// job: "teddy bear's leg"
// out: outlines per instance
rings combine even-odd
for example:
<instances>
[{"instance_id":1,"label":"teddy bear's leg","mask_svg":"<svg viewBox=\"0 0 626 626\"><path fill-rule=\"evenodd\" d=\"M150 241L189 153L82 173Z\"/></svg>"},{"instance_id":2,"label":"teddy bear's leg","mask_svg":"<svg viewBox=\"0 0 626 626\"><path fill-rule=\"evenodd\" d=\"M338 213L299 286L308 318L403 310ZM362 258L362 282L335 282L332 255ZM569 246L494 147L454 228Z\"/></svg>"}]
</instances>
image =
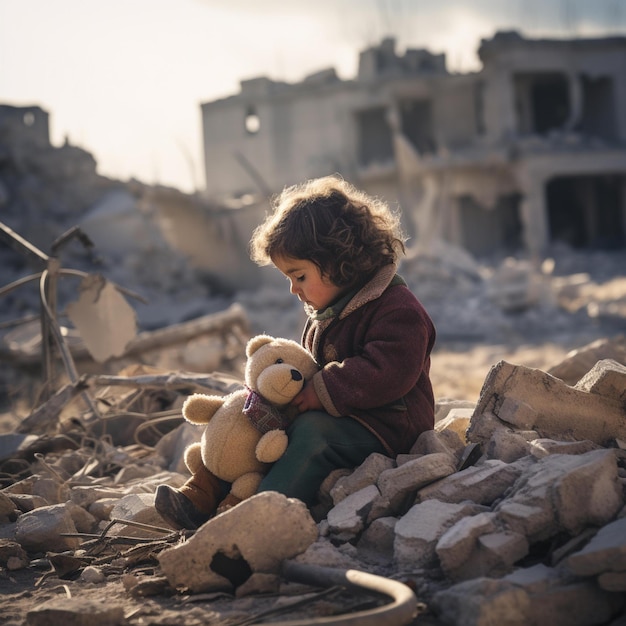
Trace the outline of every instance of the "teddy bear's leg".
<instances>
[{"instance_id":1,"label":"teddy bear's leg","mask_svg":"<svg viewBox=\"0 0 626 626\"><path fill-rule=\"evenodd\" d=\"M221 485L219 479L209 471L197 457L200 453L200 446L192 446L186 451L185 458L186 463L193 475L177 490L167 485L160 485L157 489L155 499L155 508L168 522L178 528L196 529L210 518L216 511L221 493Z\"/></svg>"},{"instance_id":2,"label":"teddy bear's leg","mask_svg":"<svg viewBox=\"0 0 626 626\"><path fill-rule=\"evenodd\" d=\"M255 493L262 479L261 473L251 472L238 477L232 485L230 493L221 501L216 512L220 513L234 506Z\"/></svg>"}]
</instances>

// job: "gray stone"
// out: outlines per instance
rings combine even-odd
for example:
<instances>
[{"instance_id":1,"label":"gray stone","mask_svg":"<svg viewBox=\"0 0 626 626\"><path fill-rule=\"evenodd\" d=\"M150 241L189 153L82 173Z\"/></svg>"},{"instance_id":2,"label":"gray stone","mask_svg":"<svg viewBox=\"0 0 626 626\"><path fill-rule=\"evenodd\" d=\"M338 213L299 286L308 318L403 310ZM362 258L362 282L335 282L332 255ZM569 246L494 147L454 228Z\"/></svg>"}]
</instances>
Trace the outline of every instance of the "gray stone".
<instances>
[{"instance_id":1,"label":"gray stone","mask_svg":"<svg viewBox=\"0 0 626 626\"><path fill-rule=\"evenodd\" d=\"M481 424L484 414L491 414L497 417L505 399L526 403L536 411L537 417L533 428L542 437L558 439L587 439L604 446L614 438L626 439L626 408L615 400L568 386L563 381L540 370L508 364L504 360L492 367L483 386L480 398L468 429L468 441L486 443L491 437L487 424Z\"/></svg>"},{"instance_id":2,"label":"gray stone","mask_svg":"<svg viewBox=\"0 0 626 626\"><path fill-rule=\"evenodd\" d=\"M522 474L522 467L515 464L508 464L498 460L488 460L477 466L472 466L448 476L419 490L417 494L417 501L422 502L429 499L436 499L443 502L456 503L468 500L484 505L490 505L497 499L503 496L506 492Z\"/></svg>"},{"instance_id":3,"label":"gray stone","mask_svg":"<svg viewBox=\"0 0 626 626\"><path fill-rule=\"evenodd\" d=\"M396 510L408 494L412 494L422 487L437 480L454 473L456 469L456 459L451 455L444 453L435 453L416 458L398 467L384 471L380 476L377 484L382 498L387 500L391 506L391 510Z\"/></svg>"},{"instance_id":4,"label":"gray stone","mask_svg":"<svg viewBox=\"0 0 626 626\"><path fill-rule=\"evenodd\" d=\"M525 402L509 397L505 397L499 407L498 414L499 419L520 429L525 430L531 430L536 422L537 416L537 411Z\"/></svg>"},{"instance_id":5,"label":"gray stone","mask_svg":"<svg viewBox=\"0 0 626 626\"><path fill-rule=\"evenodd\" d=\"M489 442L485 447L485 455L491 459L498 459L506 463L511 463L524 457L530 454L530 441L539 437L535 431L515 431L508 428L500 428L494 431Z\"/></svg>"},{"instance_id":6,"label":"gray stone","mask_svg":"<svg viewBox=\"0 0 626 626\"><path fill-rule=\"evenodd\" d=\"M480 536L497 530L495 513L487 512L463 518L446 530L437 543L435 549L440 561L440 565L444 572L450 575L461 567L469 558Z\"/></svg>"},{"instance_id":7,"label":"gray stone","mask_svg":"<svg viewBox=\"0 0 626 626\"><path fill-rule=\"evenodd\" d=\"M575 386L576 389L590 393L599 395L615 401L623 406L626 401L626 366L612 359L604 359L597 362L592 369L579 380Z\"/></svg>"},{"instance_id":8,"label":"gray stone","mask_svg":"<svg viewBox=\"0 0 626 626\"><path fill-rule=\"evenodd\" d=\"M138 494L131 494L124 496L117 501L110 514L110 519L129 521L158 527L167 529L171 526L159 515L154 506L154 494L148 494L140 493ZM150 538L162 537L164 533L146 528L121 523L113 526L110 531L110 535Z\"/></svg>"},{"instance_id":9,"label":"gray stone","mask_svg":"<svg viewBox=\"0 0 626 626\"><path fill-rule=\"evenodd\" d=\"M394 551L395 529L398 520L394 517L382 517L373 521L365 530L359 539L357 546L358 555L368 561L375 557L375 560L386 562L392 562Z\"/></svg>"},{"instance_id":10,"label":"gray stone","mask_svg":"<svg viewBox=\"0 0 626 626\"><path fill-rule=\"evenodd\" d=\"M573 455L583 454L590 451L599 449L602 447L588 440L576 441L558 441L551 439L541 438L530 441L530 454L537 458L542 458L551 454L575 454Z\"/></svg>"},{"instance_id":11,"label":"gray stone","mask_svg":"<svg viewBox=\"0 0 626 626\"><path fill-rule=\"evenodd\" d=\"M373 502L380 494L378 488L374 485L369 485L343 499L334 507L328 512L327 519L329 530L332 534L344 534L355 535L359 533L363 530L365 521Z\"/></svg>"},{"instance_id":12,"label":"gray stone","mask_svg":"<svg viewBox=\"0 0 626 626\"><path fill-rule=\"evenodd\" d=\"M391 458L383 454L375 453L369 456L361 465L348 475L338 479L334 487L330 490L330 494L335 505L348 496L370 485L375 485L381 473L386 470L395 467L395 461Z\"/></svg>"},{"instance_id":13,"label":"gray stone","mask_svg":"<svg viewBox=\"0 0 626 626\"><path fill-rule=\"evenodd\" d=\"M15 536L17 541L27 552L44 552L48 551L59 552L77 548L80 543L79 538L62 536L66 534L76 534L77 532L70 513L66 506L62 504L57 504L38 508L28 513L24 514L18 518Z\"/></svg>"},{"instance_id":14,"label":"gray stone","mask_svg":"<svg viewBox=\"0 0 626 626\"><path fill-rule=\"evenodd\" d=\"M590 525L603 525L612 519L623 505L623 497L617 475L616 456L609 450L596 450L579 456L565 455L553 455L543 458L527 469L514 486L515 492L496 507L500 519L513 530L526 535L531 543L552 536L563 529L574 535Z\"/></svg>"},{"instance_id":15,"label":"gray stone","mask_svg":"<svg viewBox=\"0 0 626 626\"><path fill-rule=\"evenodd\" d=\"M620 518L602 527L583 549L569 556L566 562L569 569L574 573L580 576L591 576L606 572L626 572L626 518Z\"/></svg>"},{"instance_id":16,"label":"gray stone","mask_svg":"<svg viewBox=\"0 0 626 626\"><path fill-rule=\"evenodd\" d=\"M472 503L460 504L441 503L436 500L428 500L412 507L397 523L395 527L394 554L394 561L401 566L422 567L428 567L436 564L436 544L445 531L463 517L474 515L480 512L480 507Z\"/></svg>"},{"instance_id":17,"label":"gray stone","mask_svg":"<svg viewBox=\"0 0 626 626\"><path fill-rule=\"evenodd\" d=\"M411 449L411 454L416 455L421 455L437 453L445 453L458 459L465 445L465 440L464 436L461 438L458 433L451 429L445 428L441 431L435 430L426 431L420 435Z\"/></svg>"},{"instance_id":18,"label":"gray stone","mask_svg":"<svg viewBox=\"0 0 626 626\"><path fill-rule=\"evenodd\" d=\"M432 607L440 621L449 626L528 626L537 624L530 619L532 614L532 602L527 592L523 589L507 581L480 577L471 580L459 583L435 594L432 600Z\"/></svg>"}]
</instances>

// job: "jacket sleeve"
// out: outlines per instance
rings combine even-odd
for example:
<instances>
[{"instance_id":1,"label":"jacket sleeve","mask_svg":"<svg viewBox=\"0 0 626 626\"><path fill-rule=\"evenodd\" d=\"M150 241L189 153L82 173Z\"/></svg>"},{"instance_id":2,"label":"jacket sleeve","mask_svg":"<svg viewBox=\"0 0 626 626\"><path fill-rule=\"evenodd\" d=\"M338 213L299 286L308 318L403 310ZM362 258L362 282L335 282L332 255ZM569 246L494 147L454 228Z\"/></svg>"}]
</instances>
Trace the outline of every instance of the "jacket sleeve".
<instances>
[{"instance_id":1,"label":"jacket sleeve","mask_svg":"<svg viewBox=\"0 0 626 626\"><path fill-rule=\"evenodd\" d=\"M328 362L314 377L313 384L317 394L326 411L335 416L350 415L356 411L376 408L401 400L404 395L416 385L425 368L428 374L430 350L432 346L432 323L419 307L407 306L398 307L385 307L370 321L361 345L354 356L350 356L341 361Z\"/></svg>"}]
</instances>

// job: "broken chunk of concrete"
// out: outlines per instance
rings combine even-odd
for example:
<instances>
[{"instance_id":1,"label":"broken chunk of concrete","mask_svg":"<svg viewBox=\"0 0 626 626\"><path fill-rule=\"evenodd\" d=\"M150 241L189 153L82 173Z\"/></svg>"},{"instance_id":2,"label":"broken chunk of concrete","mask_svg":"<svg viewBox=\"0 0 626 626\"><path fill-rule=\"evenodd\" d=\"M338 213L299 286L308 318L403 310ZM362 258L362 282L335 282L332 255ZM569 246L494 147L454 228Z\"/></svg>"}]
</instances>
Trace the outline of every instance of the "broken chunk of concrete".
<instances>
[{"instance_id":1,"label":"broken chunk of concrete","mask_svg":"<svg viewBox=\"0 0 626 626\"><path fill-rule=\"evenodd\" d=\"M410 455L421 455L437 453L444 453L455 456L456 459L459 459L465 446L465 434L461 437L453 430L446 428L440 431L436 430L431 430L423 432L418 438L410 451ZM400 459L402 455L398 455L398 460Z\"/></svg>"},{"instance_id":2,"label":"broken chunk of concrete","mask_svg":"<svg viewBox=\"0 0 626 626\"><path fill-rule=\"evenodd\" d=\"M430 567L436 563L436 544L446 530L463 517L477 514L483 510L480 506L473 503L453 504L443 503L436 500L430 500L415 505L395 525L394 554L394 559L398 565L416 567Z\"/></svg>"},{"instance_id":3,"label":"broken chunk of concrete","mask_svg":"<svg viewBox=\"0 0 626 626\"><path fill-rule=\"evenodd\" d=\"M375 499L379 497L380 493L376 485L369 485L350 495L343 499L334 507L328 512L327 519L329 530L332 534L355 536L363 530L367 515Z\"/></svg>"},{"instance_id":4,"label":"broken chunk of concrete","mask_svg":"<svg viewBox=\"0 0 626 626\"><path fill-rule=\"evenodd\" d=\"M375 453L368 456L364 462L351 473L338 479L334 486L329 492L335 505L348 496L370 485L374 485L382 472L388 469L395 467L395 461L387 455Z\"/></svg>"},{"instance_id":5,"label":"broken chunk of concrete","mask_svg":"<svg viewBox=\"0 0 626 626\"><path fill-rule=\"evenodd\" d=\"M621 403L626 402L626 366L623 365L612 359L605 359L597 362L592 369L574 385L576 389L609 398Z\"/></svg>"},{"instance_id":6,"label":"broken chunk of concrete","mask_svg":"<svg viewBox=\"0 0 626 626\"><path fill-rule=\"evenodd\" d=\"M598 445L588 440L574 441L570 442L556 441L552 439L540 438L542 439L536 439L530 442L530 453L537 458L542 458L551 454L569 454L578 455L583 454L592 450L596 450L602 448Z\"/></svg>"},{"instance_id":7,"label":"broken chunk of concrete","mask_svg":"<svg viewBox=\"0 0 626 626\"><path fill-rule=\"evenodd\" d=\"M79 538L63 536L65 534L76 534L77 531L69 511L62 503L38 508L22 515L17 520L15 539L26 551L31 552L61 551L75 549L80 543Z\"/></svg>"},{"instance_id":8,"label":"broken chunk of concrete","mask_svg":"<svg viewBox=\"0 0 626 626\"><path fill-rule=\"evenodd\" d=\"M561 380L539 370L501 361L492 367L484 383L476 409L473 414L467 433L468 441L486 443L497 426L497 422L504 423L498 417L504 403L524 403L536 411L536 419L532 427L540 436L559 440L578 439L588 439L601 445L606 445L614 438L626 439L626 408L614 399L587 392L567 385ZM484 424L486 416L495 416L498 420L489 419L489 425ZM526 418L531 414L531 410L525 410Z\"/></svg>"},{"instance_id":9,"label":"broken chunk of concrete","mask_svg":"<svg viewBox=\"0 0 626 626\"><path fill-rule=\"evenodd\" d=\"M279 573L282 561L294 557L302 552L317 539L318 529L305 504L296 499L291 499L275 492L261 492L208 521L185 543L162 551L158 557L162 569L172 587L189 589L193 592L236 588L248 579L253 572Z\"/></svg>"},{"instance_id":10,"label":"broken chunk of concrete","mask_svg":"<svg viewBox=\"0 0 626 626\"><path fill-rule=\"evenodd\" d=\"M14 541L7 539L0 539L0 566L5 567L9 570L15 570L24 568L28 566L30 560L27 554L20 544Z\"/></svg>"},{"instance_id":11,"label":"broken chunk of concrete","mask_svg":"<svg viewBox=\"0 0 626 626\"><path fill-rule=\"evenodd\" d=\"M575 574L582 576L592 576L606 572L619 572L626 573L626 518L622 518L612 522L601 528L598 532L584 548L578 552L569 556L566 562L569 569Z\"/></svg>"},{"instance_id":12,"label":"broken chunk of concrete","mask_svg":"<svg viewBox=\"0 0 626 626\"><path fill-rule=\"evenodd\" d=\"M531 600L527 592L523 589L507 581L479 577L474 579L459 583L435 594L432 601L432 606L437 616L444 624L454 626L525 626L536 623L529 620L532 613Z\"/></svg>"},{"instance_id":13,"label":"broken chunk of concrete","mask_svg":"<svg viewBox=\"0 0 626 626\"><path fill-rule=\"evenodd\" d=\"M471 417L476 407L472 406L471 407L453 408L449 411L445 418L441 419L435 423L435 431L440 432L446 430L450 430L456 433L463 442L466 440L466 432L470 422Z\"/></svg>"},{"instance_id":14,"label":"broken chunk of concrete","mask_svg":"<svg viewBox=\"0 0 626 626\"><path fill-rule=\"evenodd\" d=\"M406 495L414 493L422 487L456 472L456 458L452 455L445 453L435 453L418 457L395 468L384 471L380 476L377 483L382 498L389 502L392 510L397 509L404 499Z\"/></svg>"},{"instance_id":15,"label":"broken chunk of concrete","mask_svg":"<svg viewBox=\"0 0 626 626\"><path fill-rule=\"evenodd\" d=\"M495 510L508 527L527 536L531 543L551 536L564 529L574 536L590 525L603 525L612 520L623 505L622 489L618 479L616 456L611 450L601 449L577 456L567 455L551 455L538 461L527 469L514 486L514 493L498 505Z\"/></svg>"},{"instance_id":16,"label":"broken chunk of concrete","mask_svg":"<svg viewBox=\"0 0 626 626\"><path fill-rule=\"evenodd\" d=\"M386 563L392 561L393 557L393 548L395 536L395 527L398 520L394 517L383 517L375 520L368 526L359 539L357 545L358 554L366 560L370 561L373 560Z\"/></svg>"},{"instance_id":17,"label":"broken chunk of concrete","mask_svg":"<svg viewBox=\"0 0 626 626\"><path fill-rule=\"evenodd\" d=\"M507 463L511 463L530 454L530 442L539 437L536 431L521 431L513 430L508 427L504 427L494 431L489 442L485 448L485 455L489 458L494 459L498 459Z\"/></svg>"},{"instance_id":18,"label":"broken chunk of concrete","mask_svg":"<svg viewBox=\"0 0 626 626\"><path fill-rule=\"evenodd\" d=\"M6 522L11 518L15 519L17 512L17 508L13 500L6 495L0 491L0 523Z\"/></svg>"},{"instance_id":19,"label":"broken chunk of concrete","mask_svg":"<svg viewBox=\"0 0 626 626\"><path fill-rule=\"evenodd\" d=\"M521 463L512 463L508 464L495 459L486 461L478 466L472 466L460 472L454 473L419 490L417 494L417 501L421 502L431 499L436 499L442 502L457 503L467 500L471 500L482 505L490 505L507 491L521 475L525 464Z\"/></svg>"},{"instance_id":20,"label":"broken chunk of concrete","mask_svg":"<svg viewBox=\"0 0 626 626\"><path fill-rule=\"evenodd\" d=\"M111 512L111 519L132 521L137 523L160 527L161 528L169 528L169 524L164 520L156 510L154 506L154 494L141 494L130 494L120 498L114 506ZM118 524L113 526L110 532L112 535L149 538L163 537L163 533L146 528L130 525Z\"/></svg>"}]
</instances>

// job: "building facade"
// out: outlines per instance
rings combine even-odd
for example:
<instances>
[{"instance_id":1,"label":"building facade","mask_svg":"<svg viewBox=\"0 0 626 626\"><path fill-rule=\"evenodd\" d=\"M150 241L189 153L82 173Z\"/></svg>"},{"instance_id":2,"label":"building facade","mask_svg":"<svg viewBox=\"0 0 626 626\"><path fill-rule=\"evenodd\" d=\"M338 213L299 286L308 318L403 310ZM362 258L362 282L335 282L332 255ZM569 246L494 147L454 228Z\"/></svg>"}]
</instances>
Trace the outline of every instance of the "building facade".
<instances>
[{"instance_id":1,"label":"building facade","mask_svg":"<svg viewBox=\"0 0 626 626\"><path fill-rule=\"evenodd\" d=\"M437 236L480 255L497 249L522 250L539 257L553 241L563 241L574 247L620 247L626 245L626 37L561 40L528 39L515 32L501 32L480 43L481 71L457 75L446 70L445 57L420 49L397 54L393 38L360 53L358 75L352 80L340 80L332 69L323 70L296 84L279 83L263 77L241 82L241 93L201 105L207 194L214 199L240 198L250 194L268 195L294 183L335 172L368 191L382 196L401 207L406 227L415 244L425 246Z\"/></svg>"}]
</instances>

